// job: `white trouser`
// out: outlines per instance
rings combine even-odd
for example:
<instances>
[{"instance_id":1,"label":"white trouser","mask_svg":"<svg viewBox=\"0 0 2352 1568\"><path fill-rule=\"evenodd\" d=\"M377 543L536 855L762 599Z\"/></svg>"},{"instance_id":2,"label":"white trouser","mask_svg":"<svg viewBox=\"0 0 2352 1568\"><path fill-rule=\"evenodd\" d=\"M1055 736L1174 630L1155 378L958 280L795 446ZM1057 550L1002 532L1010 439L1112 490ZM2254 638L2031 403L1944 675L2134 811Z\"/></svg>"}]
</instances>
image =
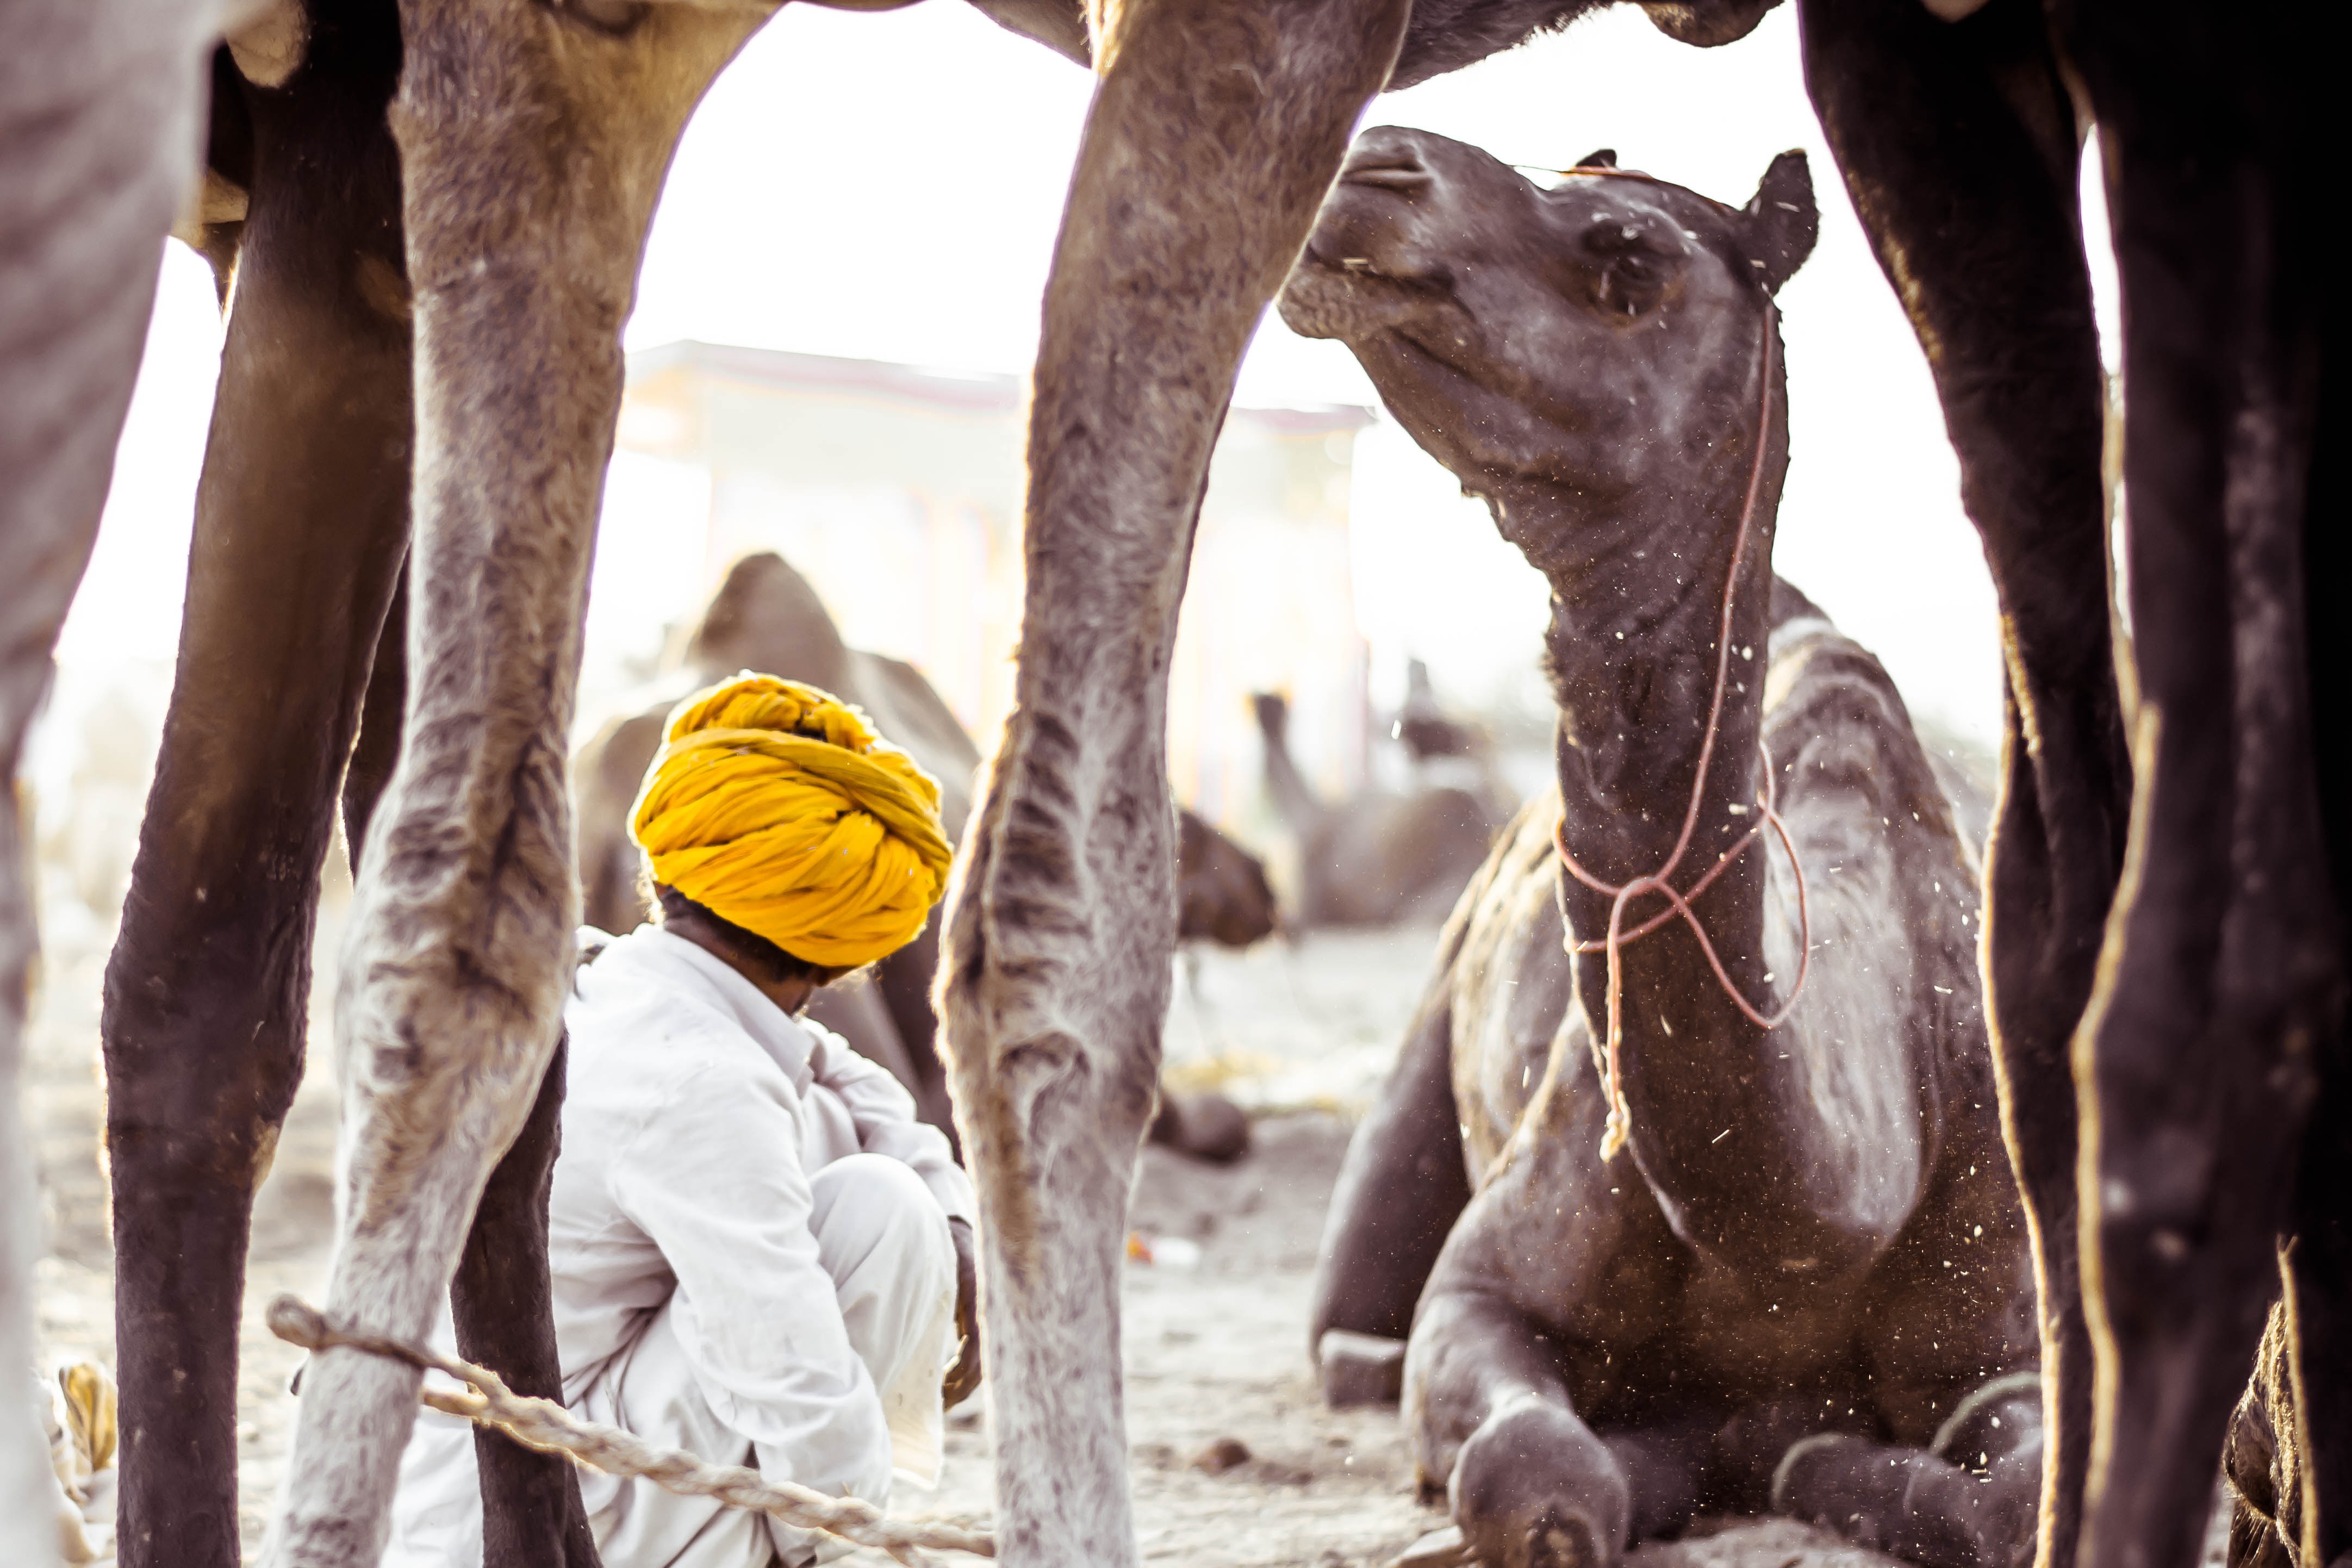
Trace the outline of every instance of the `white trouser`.
<instances>
[{"instance_id":1,"label":"white trouser","mask_svg":"<svg viewBox=\"0 0 2352 1568\"><path fill-rule=\"evenodd\" d=\"M900 1478L927 1487L936 1481L940 1450L940 1377L954 1350L955 1258L945 1216L919 1177L903 1162L860 1153L825 1165L812 1178L812 1220L821 1265L833 1279L850 1345L865 1363L883 1402ZM674 1495L642 1479L623 1479L583 1468L579 1477L593 1533L606 1568L765 1568L774 1555L793 1568L845 1553L850 1543L804 1533L708 1498ZM715 1464L757 1466L751 1441L713 1415L698 1387L668 1307L657 1311L636 1343L596 1376L572 1405L583 1418L626 1430L656 1447L686 1450ZM481 1559L480 1505L468 1423L425 1410L404 1458L392 1542L383 1568L478 1568Z\"/></svg>"}]
</instances>

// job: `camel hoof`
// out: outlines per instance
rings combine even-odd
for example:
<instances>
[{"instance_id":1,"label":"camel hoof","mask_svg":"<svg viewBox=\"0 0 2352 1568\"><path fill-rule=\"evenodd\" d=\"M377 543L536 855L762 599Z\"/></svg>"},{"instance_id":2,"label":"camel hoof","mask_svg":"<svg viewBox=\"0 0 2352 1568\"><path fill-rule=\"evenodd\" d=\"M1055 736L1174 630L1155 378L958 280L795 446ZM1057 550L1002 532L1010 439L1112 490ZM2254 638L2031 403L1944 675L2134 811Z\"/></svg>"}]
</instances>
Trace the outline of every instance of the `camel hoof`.
<instances>
[{"instance_id":1,"label":"camel hoof","mask_svg":"<svg viewBox=\"0 0 2352 1568\"><path fill-rule=\"evenodd\" d=\"M1875 1454L1877 1447L1863 1437L1823 1432L1793 1443L1780 1460L1771 1482L1770 1503L1772 1513L1816 1525L1864 1545L1878 1546L1880 1534L1874 1516L1874 1498L1857 1491L1850 1483L1861 1466Z\"/></svg>"},{"instance_id":2,"label":"camel hoof","mask_svg":"<svg viewBox=\"0 0 2352 1568\"><path fill-rule=\"evenodd\" d=\"M1229 1100L1213 1092L1194 1095L1166 1092L1150 1130L1150 1141L1193 1158L1215 1164L1233 1164L1249 1152L1253 1139L1246 1113Z\"/></svg>"},{"instance_id":3,"label":"camel hoof","mask_svg":"<svg viewBox=\"0 0 2352 1568\"><path fill-rule=\"evenodd\" d=\"M1316 1349L1325 1405L1334 1410L1365 1405L1396 1407L1401 1402L1406 1341L1337 1329L1324 1332Z\"/></svg>"},{"instance_id":4,"label":"camel hoof","mask_svg":"<svg viewBox=\"0 0 2352 1568\"><path fill-rule=\"evenodd\" d=\"M1387 1568L1475 1568L1475 1562L1459 1527L1448 1526L1423 1535L1387 1564Z\"/></svg>"},{"instance_id":5,"label":"camel hoof","mask_svg":"<svg viewBox=\"0 0 2352 1568\"><path fill-rule=\"evenodd\" d=\"M1475 1561L1491 1568L1615 1568L1627 1542L1632 1509L1630 1486L1617 1459L1572 1411L1531 1398L1492 1414L1463 1447L1450 1487L1452 1510Z\"/></svg>"}]
</instances>

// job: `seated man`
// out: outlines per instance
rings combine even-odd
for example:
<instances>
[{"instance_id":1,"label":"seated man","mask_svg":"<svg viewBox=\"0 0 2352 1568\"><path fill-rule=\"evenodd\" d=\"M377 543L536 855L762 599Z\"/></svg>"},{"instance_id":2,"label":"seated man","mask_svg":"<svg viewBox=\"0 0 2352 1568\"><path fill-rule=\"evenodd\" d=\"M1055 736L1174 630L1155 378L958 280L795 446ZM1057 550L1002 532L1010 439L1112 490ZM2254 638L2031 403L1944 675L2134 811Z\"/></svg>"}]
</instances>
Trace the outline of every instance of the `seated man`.
<instances>
[{"instance_id":1,"label":"seated man","mask_svg":"<svg viewBox=\"0 0 2352 1568\"><path fill-rule=\"evenodd\" d=\"M942 889L950 852L939 826L937 784L848 708L812 687L747 673L688 700L675 714L631 816L662 914L583 959L565 1015L571 1051L551 1210L551 1267L565 1404L583 1415L715 1462L886 1506L895 1472L928 1488L940 1466L941 1411L978 1384L971 1184L897 1080L797 1014L818 988L890 952L918 934ZM848 1548L705 1499L582 1470L589 1522L607 1568L794 1568ZM482 1558L481 1508L469 1426L425 1410L404 1458L386 1568L477 1568Z\"/></svg>"}]
</instances>

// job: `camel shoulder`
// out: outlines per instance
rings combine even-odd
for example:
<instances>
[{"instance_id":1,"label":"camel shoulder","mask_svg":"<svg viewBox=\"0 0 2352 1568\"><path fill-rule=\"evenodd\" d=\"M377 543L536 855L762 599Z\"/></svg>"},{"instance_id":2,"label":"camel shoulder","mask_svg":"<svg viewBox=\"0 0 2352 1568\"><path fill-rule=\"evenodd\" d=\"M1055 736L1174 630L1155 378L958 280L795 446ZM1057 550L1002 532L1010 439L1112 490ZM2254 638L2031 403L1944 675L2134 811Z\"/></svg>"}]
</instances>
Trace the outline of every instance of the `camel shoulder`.
<instances>
[{"instance_id":1,"label":"camel shoulder","mask_svg":"<svg viewBox=\"0 0 2352 1568\"><path fill-rule=\"evenodd\" d=\"M1441 973L1451 1037L1454 1088L1471 1168L1482 1171L1497 1156L1542 1078L1555 1036L1575 999L1575 967L1565 952L1554 834L1561 810L1556 784L1537 793L1507 826L1457 907L1448 933L1458 933Z\"/></svg>"}]
</instances>

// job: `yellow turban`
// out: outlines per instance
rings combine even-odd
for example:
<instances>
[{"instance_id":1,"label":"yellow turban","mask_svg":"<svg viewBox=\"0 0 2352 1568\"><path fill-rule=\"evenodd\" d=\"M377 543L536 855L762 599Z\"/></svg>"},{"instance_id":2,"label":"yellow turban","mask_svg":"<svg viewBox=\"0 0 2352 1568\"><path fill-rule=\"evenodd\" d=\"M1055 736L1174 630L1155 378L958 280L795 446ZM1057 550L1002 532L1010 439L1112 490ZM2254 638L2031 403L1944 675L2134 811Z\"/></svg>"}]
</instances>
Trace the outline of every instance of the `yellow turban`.
<instances>
[{"instance_id":1,"label":"yellow turban","mask_svg":"<svg viewBox=\"0 0 2352 1568\"><path fill-rule=\"evenodd\" d=\"M747 672L689 698L675 712L632 812L631 835L649 858L655 879L806 962L830 967L857 967L882 958L917 936L943 890L951 851L940 826L939 785L904 752L876 736L864 714L813 686Z\"/></svg>"}]
</instances>

